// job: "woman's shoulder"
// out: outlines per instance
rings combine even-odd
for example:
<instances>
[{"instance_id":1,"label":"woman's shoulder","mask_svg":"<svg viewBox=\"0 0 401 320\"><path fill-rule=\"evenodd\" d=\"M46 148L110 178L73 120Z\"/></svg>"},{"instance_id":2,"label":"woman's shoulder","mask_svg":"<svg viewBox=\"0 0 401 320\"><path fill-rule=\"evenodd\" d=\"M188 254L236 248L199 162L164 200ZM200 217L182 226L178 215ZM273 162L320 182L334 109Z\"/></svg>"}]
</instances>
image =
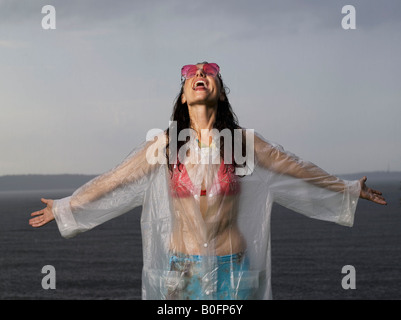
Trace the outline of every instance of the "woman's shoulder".
<instances>
[{"instance_id":1,"label":"woman's shoulder","mask_svg":"<svg viewBox=\"0 0 401 320\"><path fill-rule=\"evenodd\" d=\"M275 148L282 149L282 146L277 143L270 140L266 138L259 132L254 129L252 129L241 127L240 130L242 130L244 138L245 137L252 137L252 138L254 142L254 147L256 152L266 150L266 148L271 149L271 148Z\"/></svg>"}]
</instances>

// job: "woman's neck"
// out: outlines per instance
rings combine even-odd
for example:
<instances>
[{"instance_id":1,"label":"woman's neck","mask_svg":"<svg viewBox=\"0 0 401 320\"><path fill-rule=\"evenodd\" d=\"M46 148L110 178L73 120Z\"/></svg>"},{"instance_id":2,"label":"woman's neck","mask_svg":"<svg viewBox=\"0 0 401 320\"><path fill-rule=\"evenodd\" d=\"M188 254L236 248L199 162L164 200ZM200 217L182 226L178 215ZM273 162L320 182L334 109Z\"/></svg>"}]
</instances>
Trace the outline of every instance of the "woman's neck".
<instances>
[{"instance_id":1,"label":"woman's neck","mask_svg":"<svg viewBox=\"0 0 401 320\"><path fill-rule=\"evenodd\" d=\"M200 141L205 144L209 144L212 137L208 138L208 135L201 137L202 130L212 130L216 119L217 106L216 108L212 108L205 106L197 106L195 107L189 107L188 109L190 118L190 122L191 128L195 130L197 134ZM210 132L205 132L208 133Z\"/></svg>"}]
</instances>

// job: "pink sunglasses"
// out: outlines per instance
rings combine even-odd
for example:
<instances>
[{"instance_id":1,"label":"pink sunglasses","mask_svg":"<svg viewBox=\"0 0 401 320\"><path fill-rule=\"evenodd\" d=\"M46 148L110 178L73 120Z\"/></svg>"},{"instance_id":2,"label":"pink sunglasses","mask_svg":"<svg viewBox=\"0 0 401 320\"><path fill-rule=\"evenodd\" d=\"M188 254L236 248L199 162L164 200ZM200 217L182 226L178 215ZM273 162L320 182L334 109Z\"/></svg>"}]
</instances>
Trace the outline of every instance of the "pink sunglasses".
<instances>
[{"instance_id":1,"label":"pink sunglasses","mask_svg":"<svg viewBox=\"0 0 401 320\"><path fill-rule=\"evenodd\" d=\"M181 74L184 79L188 79L193 78L196 74L199 68L195 65L184 65L181 70ZM203 72L207 75L214 77L219 73L220 69L220 67L215 63L205 63L203 66Z\"/></svg>"}]
</instances>

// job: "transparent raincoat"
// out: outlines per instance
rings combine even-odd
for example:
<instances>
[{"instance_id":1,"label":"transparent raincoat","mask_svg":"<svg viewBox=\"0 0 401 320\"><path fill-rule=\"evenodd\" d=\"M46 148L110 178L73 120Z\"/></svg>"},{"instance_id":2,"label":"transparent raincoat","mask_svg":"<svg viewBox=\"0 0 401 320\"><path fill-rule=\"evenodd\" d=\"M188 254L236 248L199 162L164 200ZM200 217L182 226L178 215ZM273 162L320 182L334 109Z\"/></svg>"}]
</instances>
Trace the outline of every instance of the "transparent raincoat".
<instances>
[{"instance_id":1,"label":"transparent raincoat","mask_svg":"<svg viewBox=\"0 0 401 320\"><path fill-rule=\"evenodd\" d=\"M213 137L212 147L201 148L193 135L189 140L187 156L170 170L161 151L166 145L166 136L162 133L153 140L142 143L119 165L82 186L69 197L54 201L53 210L58 227L63 237L68 238L93 228L138 206L142 206L141 227L143 246L142 299L271 299L270 218L273 201L312 218L329 221L348 226L352 226L360 191L359 181L344 181L327 173L313 164L302 160L252 131L247 131L247 164L246 171L239 172L220 158L219 147L213 147L218 141Z\"/></svg>"}]
</instances>

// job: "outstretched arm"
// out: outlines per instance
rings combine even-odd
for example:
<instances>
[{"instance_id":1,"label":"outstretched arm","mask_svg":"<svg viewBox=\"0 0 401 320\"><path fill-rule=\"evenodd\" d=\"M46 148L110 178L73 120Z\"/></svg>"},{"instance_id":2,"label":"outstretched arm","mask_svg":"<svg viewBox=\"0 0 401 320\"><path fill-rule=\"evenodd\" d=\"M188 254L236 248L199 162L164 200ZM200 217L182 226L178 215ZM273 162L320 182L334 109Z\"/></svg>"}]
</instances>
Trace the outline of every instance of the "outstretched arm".
<instances>
[{"instance_id":1,"label":"outstretched arm","mask_svg":"<svg viewBox=\"0 0 401 320\"><path fill-rule=\"evenodd\" d=\"M107 172L95 178L84 185L75 192L71 198L70 203L72 211L81 208L82 208L91 203L104 197L119 188L123 188L129 185L138 183L148 175L155 166L147 163L146 154L147 150L153 142L147 142L145 146L134 152L125 159L121 164Z\"/></svg>"},{"instance_id":2,"label":"outstretched arm","mask_svg":"<svg viewBox=\"0 0 401 320\"><path fill-rule=\"evenodd\" d=\"M119 165L107 172L93 179L74 192L72 196L54 201L50 200L42 199L42 202L46 204L45 208L31 214L34 218L30 219L29 224L34 227L40 227L55 219L63 236L68 237L74 236L77 233L90 229L131 209L142 204L143 198L151 179L152 173L159 165L147 162L147 154L148 150L161 149L165 143L164 136L160 135L156 141L146 142L137 148Z\"/></svg>"},{"instance_id":3,"label":"outstretched arm","mask_svg":"<svg viewBox=\"0 0 401 320\"><path fill-rule=\"evenodd\" d=\"M347 190L348 186L347 182L339 178L328 173L312 163L304 161L292 154L284 151L280 146L273 145L267 142L255 135L255 153L258 163L263 167L281 175L287 175L292 177L301 179L316 186L336 192L344 192ZM367 177L364 177L359 180L360 188L360 192L359 197L382 205L387 204L381 192L372 189L366 186Z\"/></svg>"},{"instance_id":4,"label":"outstretched arm","mask_svg":"<svg viewBox=\"0 0 401 320\"><path fill-rule=\"evenodd\" d=\"M143 150L141 150L136 156L126 160L119 166L93 179L78 189L70 199L71 212L79 208L83 208L88 204L96 200L101 198L107 194L120 187L133 181L140 179L150 171L150 165L143 161L144 157ZM41 200L46 206L46 207L31 214L32 218L29 220L29 224L35 228L43 226L55 219L53 208L54 200L41 198Z\"/></svg>"}]
</instances>

